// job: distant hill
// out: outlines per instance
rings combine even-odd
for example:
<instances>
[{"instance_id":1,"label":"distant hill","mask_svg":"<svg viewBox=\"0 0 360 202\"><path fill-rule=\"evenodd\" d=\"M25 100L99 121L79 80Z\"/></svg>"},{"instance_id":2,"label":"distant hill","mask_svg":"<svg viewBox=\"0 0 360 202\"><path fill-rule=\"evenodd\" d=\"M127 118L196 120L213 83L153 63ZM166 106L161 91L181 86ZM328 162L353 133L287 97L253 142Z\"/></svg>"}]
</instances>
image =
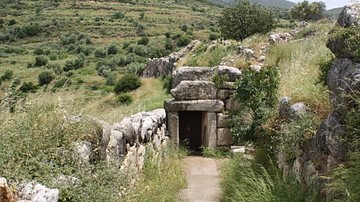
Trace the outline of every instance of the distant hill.
<instances>
[{"instance_id":1,"label":"distant hill","mask_svg":"<svg viewBox=\"0 0 360 202\"><path fill-rule=\"evenodd\" d=\"M330 9L325 12L325 14L328 18L332 19L334 19L332 18L337 19L339 15L343 8L344 7L340 7L338 8Z\"/></svg>"},{"instance_id":2,"label":"distant hill","mask_svg":"<svg viewBox=\"0 0 360 202\"><path fill-rule=\"evenodd\" d=\"M263 6L279 8L286 9L292 8L291 7L296 4L295 3L285 0L270 0L272 1L266 0L250 0L251 3L255 3L259 4ZM206 0L209 2L216 5L223 6L227 6L232 4L236 1L234 0Z\"/></svg>"}]
</instances>

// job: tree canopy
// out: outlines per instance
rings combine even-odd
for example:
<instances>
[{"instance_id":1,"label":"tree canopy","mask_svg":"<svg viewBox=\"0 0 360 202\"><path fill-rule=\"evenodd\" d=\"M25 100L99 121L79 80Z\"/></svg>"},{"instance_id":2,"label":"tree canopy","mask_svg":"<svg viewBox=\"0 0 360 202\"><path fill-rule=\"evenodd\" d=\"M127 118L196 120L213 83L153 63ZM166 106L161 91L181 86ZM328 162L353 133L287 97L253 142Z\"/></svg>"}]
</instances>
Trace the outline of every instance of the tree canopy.
<instances>
[{"instance_id":1,"label":"tree canopy","mask_svg":"<svg viewBox=\"0 0 360 202\"><path fill-rule=\"evenodd\" d=\"M252 4L246 0L242 0L238 2L238 4L224 9L221 17L219 21L219 25L222 36L226 39L242 40L254 34L259 33L266 33L270 31L274 27L275 23L274 16L270 10L266 8L256 4Z\"/></svg>"},{"instance_id":2,"label":"tree canopy","mask_svg":"<svg viewBox=\"0 0 360 202\"><path fill-rule=\"evenodd\" d=\"M326 6L324 2L312 2L310 3L306 0L304 1L299 3L292 7L289 12L290 16L295 19L302 20L315 20L313 21L319 20L323 18L326 10Z\"/></svg>"}]
</instances>

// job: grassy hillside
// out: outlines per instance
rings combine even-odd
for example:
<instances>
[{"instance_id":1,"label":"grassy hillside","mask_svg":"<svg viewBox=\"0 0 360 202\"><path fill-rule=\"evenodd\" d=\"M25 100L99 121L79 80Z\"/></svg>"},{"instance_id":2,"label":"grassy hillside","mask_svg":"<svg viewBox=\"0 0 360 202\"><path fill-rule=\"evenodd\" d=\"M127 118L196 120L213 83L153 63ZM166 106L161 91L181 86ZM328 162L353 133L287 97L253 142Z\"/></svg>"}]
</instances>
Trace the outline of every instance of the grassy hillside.
<instances>
[{"instance_id":1,"label":"grassy hillside","mask_svg":"<svg viewBox=\"0 0 360 202\"><path fill-rule=\"evenodd\" d=\"M344 7L340 7L338 8L330 9L325 12L325 14L328 18L333 19L337 19L339 15L343 8Z\"/></svg>"},{"instance_id":2,"label":"grassy hillside","mask_svg":"<svg viewBox=\"0 0 360 202\"><path fill-rule=\"evenodd\" d=\"M296 4L290 1L284 0L274 0L270 1L266 0L250 0L250 2L259 4L263 6L279 8L286 9L292 8L291 7ZM236 2L235 0L207 0L207 1L212 3L216 5L225 6L231 5L232 4Z\"/></svg>"},{"instance_id":3,"label":"grassy hillside","mask_svg":"<svg viewBox=\"0 0 360 202\"><path fill-rule=\"evenodd\" d=\"M127 72L135 73L142 69L148 58L164 56L184 46L194 39L207 40L211 30L216 31L216 21L219 11L218 7L196 1L177 1L167 0L159 2L154 0L148 1L105 2L101 1L58 1L9 1L0 3L0 76L9 73L10 78L0 80L0 100L4 99L9 86L18 77L16 89L18 90L23 86L28 87L30 81L37 90L37 94L47 93L47 96L56 96L64 93L77 99L84 109L89 108L92 114L96 114L97 109L100 113L105 108L120 108L116 101L116 96L112 93L114 82ZM132 94L134 102L131 106L121 107L124 115L129 113L128 107L141 110L162 106L162 99L157 100L160 104L155 104L153 100L145 101L149 95L137 97L138 92L147 92L158 91L163 94L160 80L144 80L142 88ZM38 75L47 71L53 79L49 85L39 86ZM115 121L110 113L108 117L102 115L102 118L111 122ZM132 106L136 103L143 106Z\"/></svg>"}]
</instances>

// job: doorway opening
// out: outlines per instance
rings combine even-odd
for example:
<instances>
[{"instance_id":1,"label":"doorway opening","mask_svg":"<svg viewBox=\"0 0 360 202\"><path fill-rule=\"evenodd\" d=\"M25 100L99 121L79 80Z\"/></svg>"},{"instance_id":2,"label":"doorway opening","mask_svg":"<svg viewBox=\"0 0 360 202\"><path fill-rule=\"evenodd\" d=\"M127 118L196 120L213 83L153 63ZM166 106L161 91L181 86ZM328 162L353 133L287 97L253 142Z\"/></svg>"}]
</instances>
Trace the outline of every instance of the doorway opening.
<instances>
[{"instance_id":1,"label":"doorway opening","mask_svg":"<svg viewBox=\"0 0 360 202\"><path fill-rule=\"evenodd\" d=\"M179 112L179 136L180 144L181 144L192 151L193 152L201 152L202 141L202 127L203 113L200 111L183 111Z\"/></svg>"}]
</instances>

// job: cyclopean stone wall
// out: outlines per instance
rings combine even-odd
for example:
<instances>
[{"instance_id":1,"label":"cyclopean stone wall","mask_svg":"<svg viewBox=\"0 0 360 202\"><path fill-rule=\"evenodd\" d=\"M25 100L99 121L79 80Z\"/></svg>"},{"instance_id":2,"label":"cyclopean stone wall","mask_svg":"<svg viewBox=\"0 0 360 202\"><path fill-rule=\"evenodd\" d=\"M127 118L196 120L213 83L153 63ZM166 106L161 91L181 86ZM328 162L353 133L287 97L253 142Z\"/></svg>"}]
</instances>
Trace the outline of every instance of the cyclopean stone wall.
<instances>
[{"instance_id":1,"label":"cyclopean stone wall","mask_svg":"<svg viewBox=\"0 0 360 202\"><path fill-rule=\"evenodd\" d=\"M165 101L164 105L167 115L167 125L170 137L172 139L178 144L180 144L179 129L179 112L203 112L201 131L202 146L212 149L228 147L232 144L232 137L231 132L227 125L228 112L239 108L238 104L233 100L232 95L234 92L234 83L241 74L241 71L237 68L225 66L221 66L217 67L182 67L174 71L172 75L172 87L171 94L173 98ZM220 77L226 75L226 81L220 81L217 85L213 82L216 74Z\"/></svg>"}]
</instances>

